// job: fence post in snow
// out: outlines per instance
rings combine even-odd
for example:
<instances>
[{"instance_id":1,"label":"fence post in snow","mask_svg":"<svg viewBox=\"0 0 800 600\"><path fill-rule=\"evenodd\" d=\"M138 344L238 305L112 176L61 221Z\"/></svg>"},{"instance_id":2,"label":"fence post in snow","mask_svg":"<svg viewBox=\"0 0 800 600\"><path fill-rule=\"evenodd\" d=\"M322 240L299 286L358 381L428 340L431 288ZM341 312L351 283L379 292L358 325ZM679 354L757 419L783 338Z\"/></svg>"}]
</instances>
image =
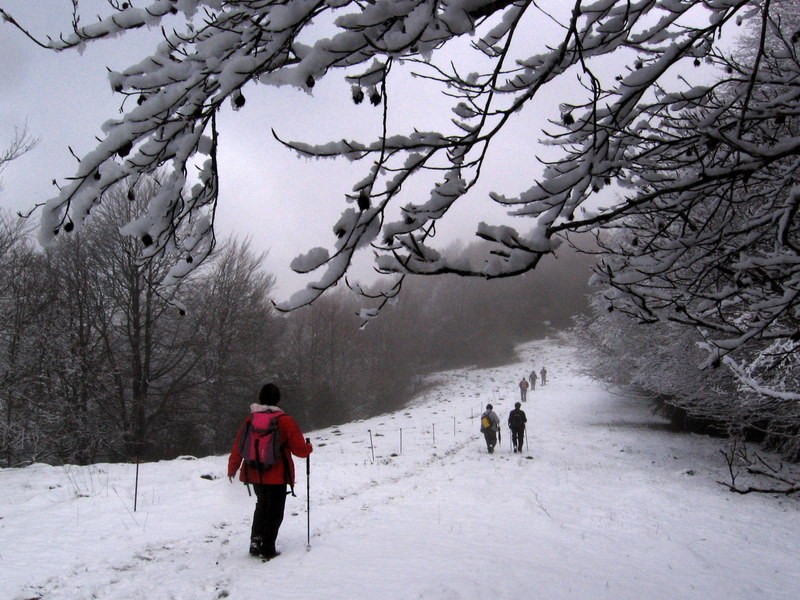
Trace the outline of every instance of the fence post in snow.
<instances>
[{"instance_id":1,"label":"fence post in snow","mask_svg":"<svg viewBox=\"0 0 800 600\"><path fill-rule=\"evenodd\" d=\"M433 423L432 426L433 443L433 447L436 447L435 436L435 423Z\"/></svg>"},{"instance_id":2,"label":"fence post in snow","mask_svg":"<svg viewBox=\"0 0 800 600\"><path fill-rule=\"evenodd\" d=\"M371 429L369 430L368 430L370 441L371 454L372 458L371 462L374 463L375 458L374 453L374 447Z\"/></svg>"},{"instance_id":3,"label":"fence post in snow","mask_svg":"<svg viewBox=\"0 0 800 600\"><path fill-rule=\"evenodd\" d=\"M399 452L402 456L403 450L403 430L404 429L400 428L399 433Z\"/></svg>"},{"instance_id":4,"label":"fence post in snow","mask_svg":"<svg viewBox=\"0 0 800 600\"><path fill-rule=\"evenodd\" d=\"M138 491L139 469L140 459L137 453L135 471L135 482L134 499L134 503L133 512L136 512L137 508L138 498Z\"/></svg>"},{"instance_id":5,"label":"fence post in snow","mask_svg":"<svg viewBox=\"0 0 800 600\"><path fill-rule=\"evenodd\" d=\"M456 417L453 417L453 431L455 437L456 435Z\"/></svg>"}]
</instances>

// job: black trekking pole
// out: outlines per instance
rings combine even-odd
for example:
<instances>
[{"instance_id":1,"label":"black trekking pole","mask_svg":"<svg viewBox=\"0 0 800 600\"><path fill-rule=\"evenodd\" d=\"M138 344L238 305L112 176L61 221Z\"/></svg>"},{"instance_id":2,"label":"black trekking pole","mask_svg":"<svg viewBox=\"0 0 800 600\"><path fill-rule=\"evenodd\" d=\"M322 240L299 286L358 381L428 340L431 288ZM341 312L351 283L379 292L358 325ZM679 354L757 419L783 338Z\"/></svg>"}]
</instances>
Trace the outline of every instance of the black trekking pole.
<instances>
[{"instance_id":1,"label":"black trekking pole","mask_svg":"<svg viewBox=\"0 0 800 600\"><path fill-rule=\"evenodd\" d=\"M134 501L133 513L137 511L138 496L139 470L140 458L138 453L136 457L135 476Z\"/></svg>"},{"instance_id":2,"label":"black trekking pole","mask_svg":"<svg viewBox=\"0 0 800 600\"><path fill-rule=\"evenodd\" d=\"M371 429L369 430L368 431L370 440L371 458L372 456L371 463L372 464L374 464L375 458L374 451L374 447Z\"/></svg>"},{"instance_id":3,"label":"black trekking pole","mask_svg":"<svg viewBox=\"0 0 800 600\"><path fill-rule=\"evenodd\" d=\"M306 457L307 490L307 551L311 549L310 540L310 455ZM310 443L310 438L306 438L306 443Z\"/></svg>"},{"instance_id":4,"label":"black trekking pole","mask_svg":"<svg viewBox=\"0 0 800 600\"><path fill-rule=\"evenodd\" d=\"M527 432L527 428L525 428L525 436L526 450L530 451L529 450L528 439Z\"/></svg>"}]
</instances>

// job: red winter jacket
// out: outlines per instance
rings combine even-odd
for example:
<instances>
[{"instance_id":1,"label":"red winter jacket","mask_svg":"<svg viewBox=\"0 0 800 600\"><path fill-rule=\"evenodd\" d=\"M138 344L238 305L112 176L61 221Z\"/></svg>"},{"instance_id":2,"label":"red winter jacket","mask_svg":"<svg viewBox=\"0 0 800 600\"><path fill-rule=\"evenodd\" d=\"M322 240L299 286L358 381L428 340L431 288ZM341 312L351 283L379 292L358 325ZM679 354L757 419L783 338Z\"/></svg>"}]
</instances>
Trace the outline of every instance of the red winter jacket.
<instances>
[{"instance_id":1,"label":"red winter jacket","mask_svg":"<svg viewBox=\"0 0 800 600\"><path fill-rule=\"evenodd\" d=\"M289 484L293 486L295 481L294 465L292 455L302 458L309 456L313 449L311 444L306 442L302 432L293 418L276 407L253 404L251 408L251 413L242 423L237 433L228 462L228 477L232 478L241 467L239 479L243 482L252 484L256 483L267 484ZM242 464L242 457L240 451L240 440L245 430L246 425L252 420L252 413L268 411L277 411L282 414L278 417L278 427L283 453L285 460L280 460L271 468L263 472Z\"/></svg>"}]
</instances>

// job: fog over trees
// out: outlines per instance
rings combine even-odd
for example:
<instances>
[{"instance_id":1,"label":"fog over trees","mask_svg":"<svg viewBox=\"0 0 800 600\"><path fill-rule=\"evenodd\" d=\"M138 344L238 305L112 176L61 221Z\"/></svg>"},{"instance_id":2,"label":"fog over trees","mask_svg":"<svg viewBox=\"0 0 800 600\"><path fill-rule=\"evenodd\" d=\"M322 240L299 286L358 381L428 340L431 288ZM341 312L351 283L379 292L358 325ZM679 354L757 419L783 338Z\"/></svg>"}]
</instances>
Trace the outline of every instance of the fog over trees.
<instances>
[{"instance_id":1,"label":"fog over trees","mask_svg":"<svg viewBox=\"0 0 800 600\"><path fill-rule=\"evenodd\" d=\"M219 245L213 257L169 290L185 301L185 310L179 310L151 284L171 266L167 257L142 262L143 244L120 234L119 227L144 209L149 198L158 193L157 181L150 179L113 189L82 230L42 252L24 220L0 213L0 465L19 465L33 461L89 463L94 461L168 457L226 451L236 429L263 382L274 379L282 387L288 407L307 428L327 426L401 407L423 383L425 374L442 368L509 361L516 343L568 326L574 310L585 310L589 259L567 251L562 259L570 267L496 283L460 279L410 279L401 301L386 307L381 318L360 329L360 299L343 286L308 307L283 316L271 302L274 278L263 270L263 256L255 254L247 241L229 240Z\"/></svg>"}]
</instances>

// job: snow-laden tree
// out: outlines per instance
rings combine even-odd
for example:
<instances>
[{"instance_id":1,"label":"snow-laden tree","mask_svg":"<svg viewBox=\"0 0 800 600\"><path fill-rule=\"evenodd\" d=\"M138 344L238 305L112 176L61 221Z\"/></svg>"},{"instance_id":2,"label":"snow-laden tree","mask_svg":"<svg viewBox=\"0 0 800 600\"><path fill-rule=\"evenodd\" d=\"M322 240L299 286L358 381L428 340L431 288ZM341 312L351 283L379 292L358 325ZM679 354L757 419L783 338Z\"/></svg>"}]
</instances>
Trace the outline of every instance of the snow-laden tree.
<instances>
[{"instance_id":1,"label":"snow-laden tree","mask_svg":"<svg viewBox=\"0 0 800 600\"><path fill-rule=\"evenodd\" d=\"M624 228L625 234L606 237L605 254L598 269L598 279L614 289L607 296L609 310L620 309L643 322L672 321L699 328L708 351L707 366L718 366L723 360L751 390L789 405L789 412L796 413L798 383L794 357L800 337L797 305L800 281L797 210L800 197L798 97L798 44L800 38L800 2L767 2L735 53L719 57L727 74L709 86L678 94L660 93L661 102L641 115L643 140L635 149L637 157L626 170L641 188L628 200L635 205L616 226Z\"/></svg>"},{"instance_id":2,"label":"snow-laden tree","mask_svg":"<svg viewBox=\"0 0 800 600\"><path fill-rule=\"evenodd\" d=\"M796 322L797 267L796 212L800 191L797 183L798 32L788 15L797 4L789 0L548 0L191 0L109 1L107 14L88 24L77 18L80 0L75 0L73 31L37 43L60 52L139 28L164 26L162 42L152 55L123 71L110 73L110 87L122 97L122 115L104 123L105 137L79 161L77 171L42 210L41 241L81 227L90 210L116 182L164 169L161 188L144 216L126 225L125 232L142 240L149 256L176 252L183 257L164 282L171 283L195 268L214 247L213 218L219 192L217 113L223 109L239 110L256 87L293 86L310 94L324 77L342 77L350 84L354 103L370 102L382 112L383 127L376 139L332 141L323 145L285 141L303 155L363 161L363 175L342 196L349 204L333 227L332 246L314 248L292 262L296 271L322 274L287 303L285 309L306 305L344 277L357 249L373 249L377 268L385 273L455 274L492 278L511 277L531 270L573 232L631 227L630 250L615 248L600 270L600 278L615 289L608 304L645 320L668 319L702 327L714 360L763 339L793 350L800 331ZM486 161L501 150L503 134L548 96L563 98L546 138L559 153L540 175L532 168L527 188L504 190L502 172L489 199L509 209L509 217L500 223L482 222L476 233L485 243L482 264L438 252L429 242L438 222L485 177L494 177ZM410 73L439 88L450 105L433 128L392 121ZM732 52L742 30L755 31L756 47L748 56ZM412 181L436 179L423 199ZM528 152L533 153L541 131L530 131ZM25 25L3 10L4 19L25 32ZM578 82L577 90L565 94L562 82ZM399 291L401 279L378 300Z\"/></svg>"},{"instance_id":3,"label":"snow-laden tree","mask_svg":"<svg viewBox=\"0 0 800 600\"><path fill-rule=\"evenodd\" d=\"M682 428L687 417L696 421L696 426L723 432L734 432L747 425L741 409L742 402L732 373L724 368L700 372L695 366L705 357L698 343L703 340L698 332L673 322L659 322L642 325L618 311L607 312L607 302L601 290L592 296L591 315L577 317L574 332L577 342L583 348L582 363L591 376L642 395L672 418L675 425Z\"/></svg>"},{"instance_id":4,"label":"snow-laden tree","mask_svg":"<svg viewBox=\"0 0 800 600\"><path fill-rule=\"evenodd\" d=\"M777 452L792 462L800 460L800 413L796 403L772 394L764 394L743 383L737 373L728 369L697 370L696 365L704 360L703 339L699 331L676 322L653 322L641 324L618 311L609 312L605 289L600 289L592 296L591 315L578 318L573 333L575 340L583 349L581 362L589 374L651 402L654 408L670 418L676 428L728 435L737 442L758 442L763 448ZM797 377L792 357L773 370L779 372L771 377ZM763 368L764 356L752 357L753 368Z\"/></svg>"}]
</instances>

